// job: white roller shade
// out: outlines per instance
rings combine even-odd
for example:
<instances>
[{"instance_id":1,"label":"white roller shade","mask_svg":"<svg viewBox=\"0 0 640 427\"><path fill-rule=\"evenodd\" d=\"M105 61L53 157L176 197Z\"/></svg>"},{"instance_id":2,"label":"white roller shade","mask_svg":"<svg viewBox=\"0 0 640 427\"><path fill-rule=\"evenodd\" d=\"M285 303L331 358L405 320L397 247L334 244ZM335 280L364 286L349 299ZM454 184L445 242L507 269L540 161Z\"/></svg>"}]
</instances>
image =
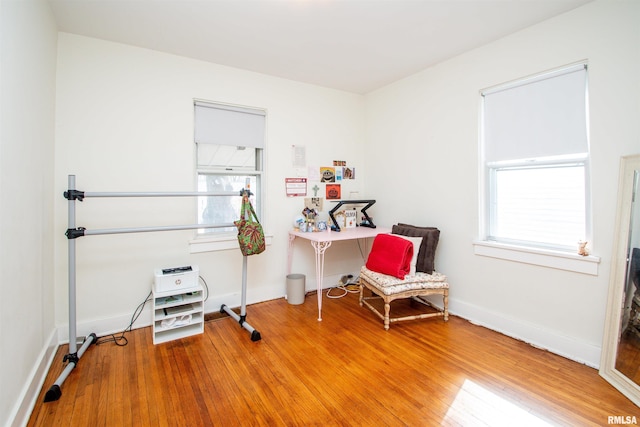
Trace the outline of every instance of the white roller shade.
<instances>
[{"instance_id":1,"label":"white roller shade","mask_svg":"<svg viewBox=\"0 0 640 427\"><path fill-rule=\"evenodd\" d=\"M507 85L484 91L484 145L485 161L492 162L574 154L588 152L586 100L586 65L580 65L539 76L515 85Z\"/></svg>"},{"instance_id":2,"label":"white roller shade","mask_svg":"<svg viewBox=\"0 0 640 427\"><path fill-rule=\"evenodd\" d=\"M212 144L260 148L264 148L265 140L265 112L261 110L200 102L195 102L195 142L199 144Z\"/></svg>"}]
</instances>

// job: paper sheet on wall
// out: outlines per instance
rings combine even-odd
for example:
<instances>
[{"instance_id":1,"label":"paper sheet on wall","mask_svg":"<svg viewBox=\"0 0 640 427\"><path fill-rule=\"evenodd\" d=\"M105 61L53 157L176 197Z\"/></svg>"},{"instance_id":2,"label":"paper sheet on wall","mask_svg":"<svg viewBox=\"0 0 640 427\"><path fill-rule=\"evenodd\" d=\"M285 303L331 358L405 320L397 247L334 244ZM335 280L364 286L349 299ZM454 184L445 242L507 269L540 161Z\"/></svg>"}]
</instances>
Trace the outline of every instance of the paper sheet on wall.
<instances>
[{"instance_id":1,"label":"paper sheet on wall","mask_svg":"<svg viewBox=\"0 0 640 427\"><path fill-rule=\"evenodd\" d=\"M292 145L292 166L295 168L302 168L306 166L306 149L304 146Z\"/></svg>"},{"instance_id":2,"label":"paper sheet on wall","mask_svg":"<svg viewBox=\"0 0 640 427\"><path fill-rule=\"evenodd\" d=\"M320 177L320 170L319 168L314 166L310 166L308 169L308 177L311 183L312 182L319 182L321 178Z\"/></svg>"}]
</instances>

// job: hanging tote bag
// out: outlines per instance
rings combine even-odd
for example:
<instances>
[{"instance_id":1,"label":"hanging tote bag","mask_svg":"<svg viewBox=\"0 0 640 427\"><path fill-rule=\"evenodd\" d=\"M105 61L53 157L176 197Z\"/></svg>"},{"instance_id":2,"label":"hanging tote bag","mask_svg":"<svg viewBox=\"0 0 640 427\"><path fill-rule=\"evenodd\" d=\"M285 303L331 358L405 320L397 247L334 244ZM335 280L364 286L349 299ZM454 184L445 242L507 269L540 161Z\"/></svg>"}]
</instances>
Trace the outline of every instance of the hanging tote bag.
<instances>
[{"instance_id":1,"label":"hanging tote bag","mask_svg":"<svg viewBox=\"0 0 640 427\"><path fill-rule=\"evenodd\" d=\"M250 202L248 196L245 195L242 202L240 215L240 219L234 222L234 223L238 230L238 240L241 251L244 256L259 254L265 250L265 242L264 233L261 225L258 220L253 207Z\"/></svg>"}]
</instances>

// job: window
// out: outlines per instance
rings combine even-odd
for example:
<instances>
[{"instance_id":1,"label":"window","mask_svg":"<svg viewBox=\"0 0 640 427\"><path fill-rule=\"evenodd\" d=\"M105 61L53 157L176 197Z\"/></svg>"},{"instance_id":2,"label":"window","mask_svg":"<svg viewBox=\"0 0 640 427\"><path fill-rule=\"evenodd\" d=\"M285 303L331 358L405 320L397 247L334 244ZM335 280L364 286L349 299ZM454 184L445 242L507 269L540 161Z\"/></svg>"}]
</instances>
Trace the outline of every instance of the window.
<instances>
[{"instance_id":1,"label":"window","mask_svg":"<svg viewBox=\"0 0 640 427\"><path fill-rule=\"evenodd\" d=\"M588 111L586 64L579 64L483 91L482 112L481 151L483 166L484 203L482 207L483 227L483 240L528 247L534 247L576 253L577 241L590 239L589 156L587 121Z\"/></svg>"},{"instance_id":2,"label":"window","mask_svg":"<svg viewBox=\"0 0 640 427\"><path fill-rule=\"evenodd\" d=\"M195 101L195 132L197 179L197 192L230 192L240 195L241 190L249 188L253 194L251 200L258 217L261 219L263 159L265 132L265 111L257 109ZM197 224L217 225L217 228L205 228L197 230L199 234L237 231L232 222L239 217L241 197L231 196L210 196L197 198Z\"/></svg>"}]
</instances>

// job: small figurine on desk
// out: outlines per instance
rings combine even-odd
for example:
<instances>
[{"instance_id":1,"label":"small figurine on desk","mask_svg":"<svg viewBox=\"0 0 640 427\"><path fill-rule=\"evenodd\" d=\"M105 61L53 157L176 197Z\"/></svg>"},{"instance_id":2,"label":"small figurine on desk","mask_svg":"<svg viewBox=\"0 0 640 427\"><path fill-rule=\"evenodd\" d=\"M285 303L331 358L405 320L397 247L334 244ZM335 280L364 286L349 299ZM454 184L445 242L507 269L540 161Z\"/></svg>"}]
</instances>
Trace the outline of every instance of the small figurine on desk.
<instances>
[{"instance_id":1,"label":"small figurine on desk","mask_svg":"<svg viewBox=\"0 0 640 427\"><path fill-rule=\"evenodd\" d=\"M309 232L318 231L315 227L315 219L318 213L315 209L311 209L306 207L305 208L302 212L306 219L307 230L305 230Z\"/></svg>"},{"instance_id":2,"label":"small figurine on desk","mask_svg":"<svg viewBox=\"0 0 640 427\"><path fill-rule=\"evenodd\" d=\"M299 229L300 229L303 224L305 224L305 218L302 216L296 216L293 222L294 228Z\"/></svg>"}]
</instances>

